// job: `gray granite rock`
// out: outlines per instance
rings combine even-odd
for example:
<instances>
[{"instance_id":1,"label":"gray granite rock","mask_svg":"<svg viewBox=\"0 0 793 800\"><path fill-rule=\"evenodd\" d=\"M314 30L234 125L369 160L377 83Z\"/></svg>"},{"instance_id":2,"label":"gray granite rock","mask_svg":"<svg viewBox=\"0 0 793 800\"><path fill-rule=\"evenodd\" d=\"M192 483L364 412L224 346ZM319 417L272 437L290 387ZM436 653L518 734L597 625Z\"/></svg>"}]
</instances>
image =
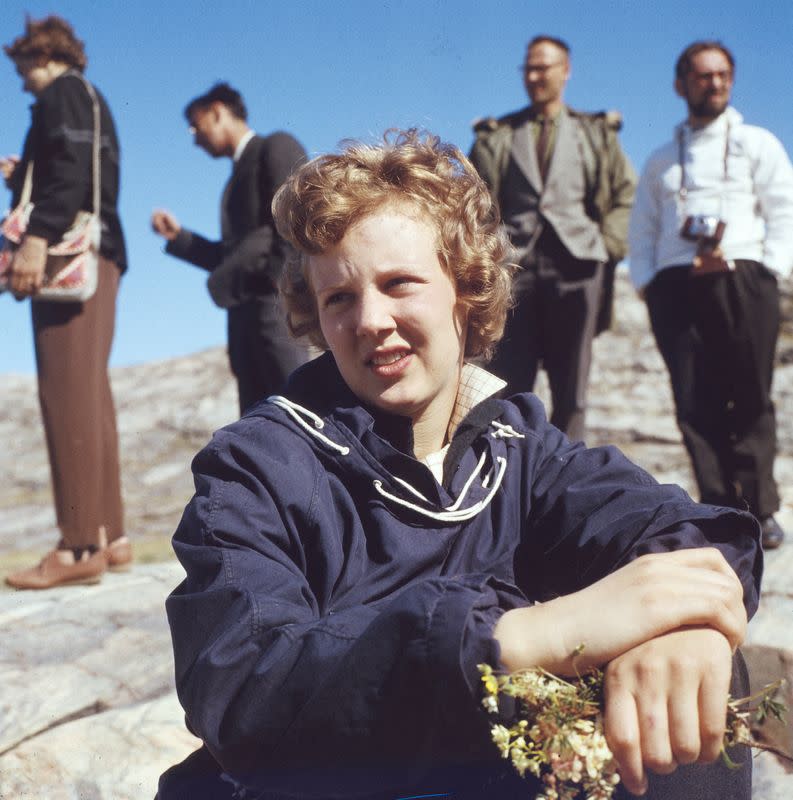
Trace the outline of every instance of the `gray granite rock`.
<instances>
[{"instance_id":1,"label":"gray granite rock","mask_svg":"<svg viewBox=\"0 0 793 800\"><path fill-rule=\"evenodd\" d=\"M153 798L159 773L194 750L200 743L187 732L174 690L170 637L164 613L164 599L184 576L180 566L173 562L139 566L129 573L108 575L99 586L62 588L40 593L0 593L0 798Z\"/></svg>"},{"instance_id":2,"label":"gray granite rock","mask_svg":"<svg viewBox=\"0 0 793 800\"><path fill-rule=\"evenodd\" d=\"M0 798L62 800L150 800L155 795L159 775L169 766L181 760L201 744L182 725L183 714L173 690L162 696L102 711L56 726L0 755Z\"/></svg>"}]
</instances>

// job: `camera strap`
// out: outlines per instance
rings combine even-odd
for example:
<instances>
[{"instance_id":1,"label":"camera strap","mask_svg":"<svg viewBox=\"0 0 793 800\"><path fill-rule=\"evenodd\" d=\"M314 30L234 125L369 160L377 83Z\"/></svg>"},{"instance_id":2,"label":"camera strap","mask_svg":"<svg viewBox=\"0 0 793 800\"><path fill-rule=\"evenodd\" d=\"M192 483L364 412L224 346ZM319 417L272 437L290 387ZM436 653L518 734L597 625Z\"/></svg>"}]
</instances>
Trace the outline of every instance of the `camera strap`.
<instances>
[{"instance_id":1,"label":"camera strap","mask_svg":"<svg viewBox=\"0 0 793 800\"><path fill-rule=\"evenodd\" d=\"M681 125L678 129L678 158L680 169L680 184L678 192L678 196L681 203L685 204L688 192L687 187L687 183L685 151L685 131L690 127L687 125ZM723 186L726 186L728 178L728 160L731 126L729 116L726 120L726 127L723 156Z\"/></svg>"}]
</instances>

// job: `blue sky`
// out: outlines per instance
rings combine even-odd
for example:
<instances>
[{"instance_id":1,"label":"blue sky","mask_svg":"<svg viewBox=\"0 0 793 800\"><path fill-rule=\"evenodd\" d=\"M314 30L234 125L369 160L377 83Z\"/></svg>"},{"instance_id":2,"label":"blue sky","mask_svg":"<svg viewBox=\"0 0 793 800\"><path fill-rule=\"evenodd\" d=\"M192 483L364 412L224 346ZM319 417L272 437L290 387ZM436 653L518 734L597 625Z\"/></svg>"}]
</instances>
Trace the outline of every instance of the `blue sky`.
<instances>
[{"instance_id":1,"label":"blue sky","mask_svg":"<svg viewBox=\"0 0 793 800\"><path fill-rule=\"evenodd\" d=\"M734 103L749 121L770 128L793 154L793 51L790 45L793 5L789 0L671 2L488 0L259 0L255 2L67 0L59 4L4 0L0 41L7 44L22 31L26 11L36 18L55 12L67 17L85 42L89 58L87 74L109 98L122 142L122 219L128 238L130 269L121 286L112 365L126 365L189 353L225 342L225 314L209 301L201 271L165 255L148 222L153 207L167 207L187 226L214 238L219 233L219 198L230 167L228 160L214 161L192 145L181 112L186 102L221 78L237 86L248 101L251 125L264 133L283 127L297 136L312 155L331 150L345 137L375 139L386 127L424 126L467 151L472 141L470 122L479 116L500 114L526 103L519 70L526 41L538 32L560 35L573 46L573 74L565 97L571 106L587 110L618 108L626 118L621 141L637 169L683 115L685 107L672 91L672 65L682 48L696 38L720 38L734 50L738 64ZM0 374L35 372L28 304L0 296ZM11 62L0 57L0 154L19 153L29 120L30 97L22 93ZM9 194L0 188L0 207L7 207Z\"/></svg>"}]
</instances>

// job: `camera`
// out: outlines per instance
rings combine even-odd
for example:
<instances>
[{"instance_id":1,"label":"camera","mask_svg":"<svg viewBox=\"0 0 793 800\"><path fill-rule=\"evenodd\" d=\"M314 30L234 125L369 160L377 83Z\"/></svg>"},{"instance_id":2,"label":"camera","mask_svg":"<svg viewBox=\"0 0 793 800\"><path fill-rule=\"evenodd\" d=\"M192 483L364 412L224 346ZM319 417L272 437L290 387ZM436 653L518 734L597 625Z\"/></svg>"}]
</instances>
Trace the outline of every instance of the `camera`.
<instances>
[{"instance_id":1,"label":"camera","mask_svg":"<svg viewBox=\"0 0 793 800\"><path fill-rule=\"evenodd\" d=\"M693 265L692 275L708 275L712 273L722 273L734 268L733 262L725 259L720 247L726 226L726 222L715 216L703 214L687 216L680 232L682 238L697 244Z\"/></svg>"},{"instance_id":2,"label":"camera","mask_svg":"<svg viewBox=\"0 0 793 800\"><path fill-rule=\"evenodd\" d=\"M726 222L713 215L700 214L687 216L680 233L681 237L689 241L698 242L702 249L714 249L722 240L726 226Z\"/></svg>"}]
</instances>

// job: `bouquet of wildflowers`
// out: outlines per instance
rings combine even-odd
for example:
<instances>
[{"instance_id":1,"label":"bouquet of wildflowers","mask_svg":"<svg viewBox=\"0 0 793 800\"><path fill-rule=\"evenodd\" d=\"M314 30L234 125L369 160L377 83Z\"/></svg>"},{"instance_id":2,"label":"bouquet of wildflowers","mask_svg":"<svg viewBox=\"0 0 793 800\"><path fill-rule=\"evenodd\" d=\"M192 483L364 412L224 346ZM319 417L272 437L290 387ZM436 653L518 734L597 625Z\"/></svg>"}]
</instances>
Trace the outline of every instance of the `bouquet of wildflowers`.
<instances>
[{"instance_id":1,"label":"bouquet of wildflowers","mask_svg":"<svg viewBox=\"0 0 793 800\"><path fill-rule=\"evenodd\" d=\"M504 758L510 759L517 772L523 777L528 772L540 780L543 787L535 800L610 800L620 780L616 763L605 739L602 714L603 672L597 669L572 681L564 680L540 668L527 669L506 675L497 674L489 665L479 664L484 691L483 705L490 714L499 713L498 699L500 695L516 698L519 718L510 726L499 723L491 726L491 737ZM777 752L774 748L756 741L751 730L752 723L761 724L769 715L781 720L785 708L774 696L782 681L767 687L755 696L729 702L722 756L730 767L740 767L729 759L726 748L741 744Z\"/></svg>"}]
</instances>

